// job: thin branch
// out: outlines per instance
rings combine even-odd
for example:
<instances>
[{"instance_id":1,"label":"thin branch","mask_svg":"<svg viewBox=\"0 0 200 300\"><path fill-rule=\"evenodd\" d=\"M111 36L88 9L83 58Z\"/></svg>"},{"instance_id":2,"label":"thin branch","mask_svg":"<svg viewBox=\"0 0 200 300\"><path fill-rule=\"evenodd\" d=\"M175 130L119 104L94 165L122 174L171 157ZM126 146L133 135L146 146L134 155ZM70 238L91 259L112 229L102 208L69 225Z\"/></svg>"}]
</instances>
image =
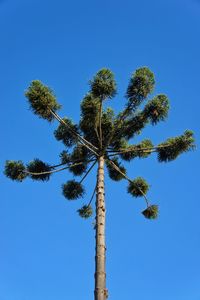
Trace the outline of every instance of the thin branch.
<instances>
[{"instance_id":1,"label":"thin branch","mask_svg":"<svg viewBox=\"0 0 200 300\"><path fill-rule=\"evenodd\" d=\"M127 114L128 114L130 109L132 105L130 102L128 105L124 110L120 116L118 120L119 122L124 121L124 120L127 116Z\"/></svg>"},{"instance_id":2,"label":"thin branch","mask_svg":"<svg viewBox=\"0 0 200 300\"><path fill-rule=\"evenodd\" d=\"M96 181L95 187L90 200L88 204L87 205L88 208L91 204L95 194L97 186L97 182Z\"/></svg>"},{"instance_id":3,"label":"thin branch","mask_svg":"<svg viewBox=\"0 0 200 300\"><path fill-rule=\"evenodd\" d=\"M109 148L107 149L111 148L108 146L111 142L113 138L114 134L114 130L112 129L111 128L112 133L113 134L109 133L110 136L105 143L104 149L106 149Z\"/></svg>"},{"instance_id":4,"label":"thin branch","mask_svg":"<svg viewBox=\"0 0 200 300\"><path fill-rule=\"evenodd\" d=\"M41 175L50 174L62 171L62 170L69 169L71 167L72 167L85 163L85 162L84 160L84 162L81 162L73 164L70 165L62 168L50 171L38 172L30 172L27 170L23 171L27 174L37 176ZM88 163L92 161L93 161L95 160L91 160L87 161L86 162L88 162Z\"/></svg>"},{"instance_id":5,"label":"thin branch","mask_svg":"<svg viewBox=\"0 0 200 300\"><path fill-rule=\"evenodd\" d=\"M54 112L51 109L50 111L55 118L61 123L65 125L71 133L75 135L84 146L86 147L97 156L99 156L95 150L93 149L97 149L98 150L95 146L88 141L76 132L61 118Z\"/></svg>"},{"instance_id":6,"label":"thin branch","mask_svg":"<svg viewBox=\"0 0 200 300\"><path fill-rule=\"evenodd\" d=\"M112 160L108 159L108 162L126 179L131 183L133 182L129 177L118 168ZM142 194L147 204L147 207L149 207L149 202L146 196L143 191L139 188L138 188Z\"/></svg>"},{"instance_id":7,"label":"thin branch","mask_svg":"<svg viewBox=\"0 0 200 300\"><path fill-rule=\"evenodd\" d=\"M62 163L55 165L49 167L52 169L59 167L63 165L66 165L68 163Z\"/></svg>"},{"instance_id":8,"label":"thin branch","mask_svg":"<svg viewBox=\"0 0 200 300\"><path fill-rule=\"evenodd\" d=\"M124 173L120 170L121 169L117 167L119 166L116 166L114 162L108 158L107 160L109 164L113 166L114 168L115 169L126 179L130 182L132 182L132 180Z\"/></svg>"},{"instance_id":9,"label":"thin branch","mask_svg":"<svg viewBox=\"0 0 200 300\"><path fill-rule=\"evenodd\" d=\"M59 115L51 110L50 110L51 112L57 120L66 126L71 132L72 133L78 138L87 143L88 144L90 144L93 148L98 149L88 141L85 139L70 127Z\"/></svg>"},{"instance_id":10,"label":"thin branch","mask_svg":"<svg viewBox=\"0 0 200 300\"><path fill-rule=\"evenodd\" d=\"M100 145L100 137L98 132L97 125L95 125L95 131L97 138L99 142Z\"/></svg>"},{"instance_id":11,"label":"thin branch","mask_svg":"<svg viewBox=\"0 0 200 300\"><path fill-rule=\"evenodd\" d=\"M149 202L144 192L138 187L138 188L142 194L146 202L148 208L149 206Z\"/></svg>"},{"instance_id":12,"label":"thin branch","mask_svg":"<svg viewBox=\"0 0 200 300\"><path fill-rule=\"evenodd\" d=\"M94 162L85 174L82 178L79 183L81 184L83 181L87 176L95 165L97 161L96 159Z\"/></svg>"},{"instance_id":13,"label":"thin branch","mask_svg":"<svg viewBox=\"0 0 200 300\"><path fill-rule=\"evenodd\" d=\"M51 169L54 169L58 167L72 163L73 163L79 162L80 164L80 159L72 160L68 159L70 160L66 163L62 163L55 165L50 166ZM81 163L85 163L94 161L95 159L96 161L96 156L93 154L92 153L90 157L93 159L87 161L86 159L86 161L82 161Z\"/></svg>"},{"instance_id":14,"label":"thin branch","mask_svg":"<svg viewBox=\"0 0 200 300\"><path fill-rule=\"evenodd\" d=\"M100 147L102 151L102 127L101 129L102 125L102 104L103 100L101 99L100 105L99 116L99 129L100 143Z\"/></svg>"},{"instance_id":15,"label":"thin branch","mask_svg":"<svg viewBox=\"0 0 200 300\"><path fill-rule=\"evenodd\" d=\"M110 154L109 153L109 157L112 157L117 156L124 153L129 153L127 151L125 152L118 152ZM148 154L153 153L157 151L154 150L150 151L143 151L143 153L150 153ZM131 150L130 152L132 152Z\"/></svg>"},{"instance_id":16,"label":"thin branch","mask_svg":"<svg viewBox=\"0 0 200 300\"><path fill-rule=\"evenodd\" d=\"M169 147L172 145L169 144L167 145L163 145L154 147L140 148L138 148L138 150L136 145L135 148L130 149L129 147L129 149L125 148L120 148L117 150L108 150L108 152L112 153L116 153L114 152L121 154L119 153L124 153L133 152L144 151L149 152L149 151L153 152L154 150L157 151L157 149Z\"/></svg>"},{"instance_id":17,"label":"thin branch","mask_svg":"<svg viewBox=\"0 0 200 300\"><path fill-rule=\"evenodd\" d=\"M116 133L118 129L120 129L119 133L120 132L121 134L122 129L119 128L120 125L120 123L124 121L127 116L128 118L128 114L130 109L132 105L130 102L128 105L124 110L121 115L120 115L118 120L116 120L116 126L115 131ZM111 143L112 141L113 135L109 142Z\"/></svg>"}]
</instances>

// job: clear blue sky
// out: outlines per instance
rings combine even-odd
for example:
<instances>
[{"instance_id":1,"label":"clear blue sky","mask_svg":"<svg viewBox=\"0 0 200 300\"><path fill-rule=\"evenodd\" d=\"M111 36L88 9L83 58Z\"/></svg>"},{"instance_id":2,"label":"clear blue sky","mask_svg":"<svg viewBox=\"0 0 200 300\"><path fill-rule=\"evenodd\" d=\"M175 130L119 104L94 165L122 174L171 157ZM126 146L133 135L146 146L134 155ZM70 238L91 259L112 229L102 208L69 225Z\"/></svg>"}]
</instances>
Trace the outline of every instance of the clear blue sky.
<instances>
[{"instance_id":1,"label":"clear blue sky","mask_svg":"<svg viewBox=\"0 0 200 300\"><path fill-rule=\"evenodd\" d=\"M140 139L150 137L155 144L164 141L167 137L179 135L186 129L194 130L198 146L199 132L199 125L200 49L200 0L139 0L100 0L71 1L57 0L2 0L0 4L0 29L1 119L1 167L0 228L0 300L84 300L93 299L94 269L94 232L91 219L86 221L79 218L76 211L85 201L67 202L61 194L61 184L72 177L70 173L55 174L49 183L40 183L27 180L21 184L10 181L3 176L4 161L8 159L29 161L37 157L50 163L59 163L58 155L65 148L54 139L53 132L57 124L50 125L31 113L23 93L32 79L39 79L54 89L59 102L63 104L61 115L66 115L78 122L80 101L88 90L88 81L101 67L108 67L115 73L118 84L118 96L108 104L118 111L124 106L124 94L131 74L137 67L148 66L155 74L157 85L154 93L166 93L170 99L171 109L167 122L145 129ZM111 300L200 300L200 245L199 154L198 150L185 154L173 162L166 164L159 164L155 156L142 160L135 160L128 167L129 177L143 176L151 185L149 199L160 206L160 215L158 221L148 221L140 214L145 205L142 199L135 199L126 193L127 183L123 181L117 184L107 179L106 186L107 224L107 284ZM95 171L85 182L88 193L85 202L90 196L94 183Z\"/></svg>"}]
</instances>

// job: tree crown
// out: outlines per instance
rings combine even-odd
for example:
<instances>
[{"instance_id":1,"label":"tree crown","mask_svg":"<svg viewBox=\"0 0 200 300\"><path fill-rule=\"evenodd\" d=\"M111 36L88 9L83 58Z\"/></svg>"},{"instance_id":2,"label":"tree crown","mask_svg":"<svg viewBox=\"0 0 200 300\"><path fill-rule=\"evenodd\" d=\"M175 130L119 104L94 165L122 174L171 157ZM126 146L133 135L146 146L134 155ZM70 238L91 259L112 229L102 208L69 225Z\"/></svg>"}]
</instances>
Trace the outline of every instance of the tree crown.
<instances>
[{"instance_id":1,"label":"tree crown","mask_svg":"<svg viewBox=\"0 0 200 300\"><path fill-rule=\"evenodd\" d=\"M90 89L81 102L81 116L80 121L77 125L68 117L61 118L56 112L62 107L57 101L55 95L51 89L38 80L32 81L25 94L31 109L33 113L50 122L56 119L59 123L58 128L54 131L54 135L57 140L63 142L65 148L60 155L60 163L57 165L51 165L38 159L35 159L25 166L21 161L7 161L5 167L5 175L11 179L21 182L28 176L34 180L48 181L53 173L67 169L75 176L82 176L81 181L71 180L62 185L62 192L65 197L71 201L84 196L85 190L82 183L94 166L101 155L105 158L109 176L112 180L117 181L125 178L129 182L127 190L133 197L144 197L147 207L142 213L147 219L155 219L158 214L158 205L150 205L146 195L149 189L149 185L143 177L138 177L132 180L127 175L126 167L122 165L121 160L129 162L136 158L147 158L151 153L156 152L158 157L158 162L168 162L174 160L181 154L195 148L193 131L187 129L182 135L168 139L158 145L154 145L150 139L146 139L137 144L130 144L130 140L140 133L148 124L155 125L167 119L169 108L169 101L166 95L162 94L157 95L150 99L148 98L154 90L155 82L154 74L145 66L136 70L131 76L126 93L126 103L124 108L117 116L111 108L103 108L103 102L116 96L116 84L113 73L108 69L104 68L97 72L97 73L89 83ZM91 204L96 188L95 182L95 188L91 199L88 205L84 205L78 211L79 215L84 218L89 218L92 214L92 208Z\"/></svg>"}]
</instances>

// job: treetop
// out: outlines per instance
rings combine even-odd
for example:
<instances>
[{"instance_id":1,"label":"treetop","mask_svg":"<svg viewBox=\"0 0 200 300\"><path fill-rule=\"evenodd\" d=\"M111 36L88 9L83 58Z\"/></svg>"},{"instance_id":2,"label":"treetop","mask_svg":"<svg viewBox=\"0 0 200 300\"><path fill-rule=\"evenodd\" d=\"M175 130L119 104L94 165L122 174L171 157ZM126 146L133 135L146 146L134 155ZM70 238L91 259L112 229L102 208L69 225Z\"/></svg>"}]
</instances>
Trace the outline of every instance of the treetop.
<instances>
[{"instance_id":1,"label":"treetop","mask_svg":"<svg viewBox=\"0 0 200 300\"><path fill-rule=\"evenodd\" d=\"M62 194L71 201L84 196L85 190L82 183L95 165L99 158L103 156L106 162L109 177L116 182L124 178L129 182L127 191L134 197L144 197L148 208L141 213L147 218L152 219L157 217L158 211L157 205L150 205L146 196L149 186L145 179L138 177L132 180L127 175L126 167L122 165L121 161L130 162L134 159L139 158L145 158L156 152L159 162L169 162L175 160L180 154L195 149L194 136L192 130L187 130L182 134L176 137L169 138L165 141L155 146L150 139L146 139L137 144L129 143L135 136L141 134L143 129L149 124L154 126L167 119L168 113L170 107L168 98L165 94L160 94L150 97L153 92L155 84L154 74L147 67L143 67L136 70L131 76L128 85L125 97L126 101L124 109L116 116L112 108L104 108L104 100L113 98L116 94L116 84L113 73L108 69L104 68L97 72L93 78L89 83L90 89L83 98L81 105L81 112L80 121L77 125L68 117L60 117L57 112L62 107L57 102L54 92L48 87L38 80L32 81L25 94L28 100L30 107L34 114L50 122L56 119L59 123L58 128L54 131L54 135L57 140L63 142L65 148L60 155L60 163L56 165L49 164L37 159L35 159L26 165L21 161L6 161L4 174L11 179L20 182L29 177L34 180L48 181L53 173L68 169L75 176L82 176L81 181L70 180L62 186ZM92 214L91 203L84 205L78 212L80 216L87 218Z\"/></svg>"}]
</instances>

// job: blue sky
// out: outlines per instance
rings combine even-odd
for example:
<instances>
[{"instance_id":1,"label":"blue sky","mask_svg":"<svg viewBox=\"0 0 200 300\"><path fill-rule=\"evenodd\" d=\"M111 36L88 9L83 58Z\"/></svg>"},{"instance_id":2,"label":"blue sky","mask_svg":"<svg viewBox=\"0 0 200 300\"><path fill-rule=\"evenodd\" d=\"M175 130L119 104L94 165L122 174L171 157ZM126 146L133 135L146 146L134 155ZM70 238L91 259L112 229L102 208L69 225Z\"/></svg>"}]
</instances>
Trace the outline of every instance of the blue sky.
<instances>
[{"instance_id":1,"label":"blue sky","mask_svg":"<svg viewBox=\"0 0 200 300\"><path fill-rule=\"evenodd\" d=\"M1 103L3 107L0 118L2 139L1 153L0 250L0 300L79 300L93 299L94 271L94 240L93 219L85 221L79 218L76 211L85 201L67 202L61 194L61 185L73 176L67 172L54 175L49 183L40 183L27 180L21 184L13 182L4 177L3 170L6 159L29 161L37 157L50 163L59 163L59 152L65 149L63 145L55 140L53 133L57 123L50 125L31 113L24 95L24 91L33 79L40 79L54 90L63 108L60 113L78 121L80 101L88 90L88 81L101 67L108 67L114 72L118 83L118 95L108 104L118 111L123 108L125 91L131 74L138 67L147 66L155 73L156 83L155 94L164 93L168 95L171 107L168 120L155 126L146 128L138 139L149 138L156 144L171 136L179 135L186 129L194 129L197 145L199 138L199 106L200 1L190 0L143 0L139 1L129 0L120 1L116 0L99 1L93 0L78 1L50 0L2 0L0 4L0 37ZM111 300L131 299L144 300L200 300L200 261L199 250L200 246L199 195L198 189L199 167L199 154L198 150L183 155L175 161L167 164L159 164L155 155L143 160L136 160L127 166L129 177L143 176L152 185L148 196L151 202L160 205L160 215L157 221L147 221L140 213L145 208L144 200L131 198L126 192L127 184L124 180L119 183L111 182L106 176L107 236L107 284ZM87 193L85 203L90 196L94 184L95 170L86 181Z\"/></svg>"}]
</instances>

